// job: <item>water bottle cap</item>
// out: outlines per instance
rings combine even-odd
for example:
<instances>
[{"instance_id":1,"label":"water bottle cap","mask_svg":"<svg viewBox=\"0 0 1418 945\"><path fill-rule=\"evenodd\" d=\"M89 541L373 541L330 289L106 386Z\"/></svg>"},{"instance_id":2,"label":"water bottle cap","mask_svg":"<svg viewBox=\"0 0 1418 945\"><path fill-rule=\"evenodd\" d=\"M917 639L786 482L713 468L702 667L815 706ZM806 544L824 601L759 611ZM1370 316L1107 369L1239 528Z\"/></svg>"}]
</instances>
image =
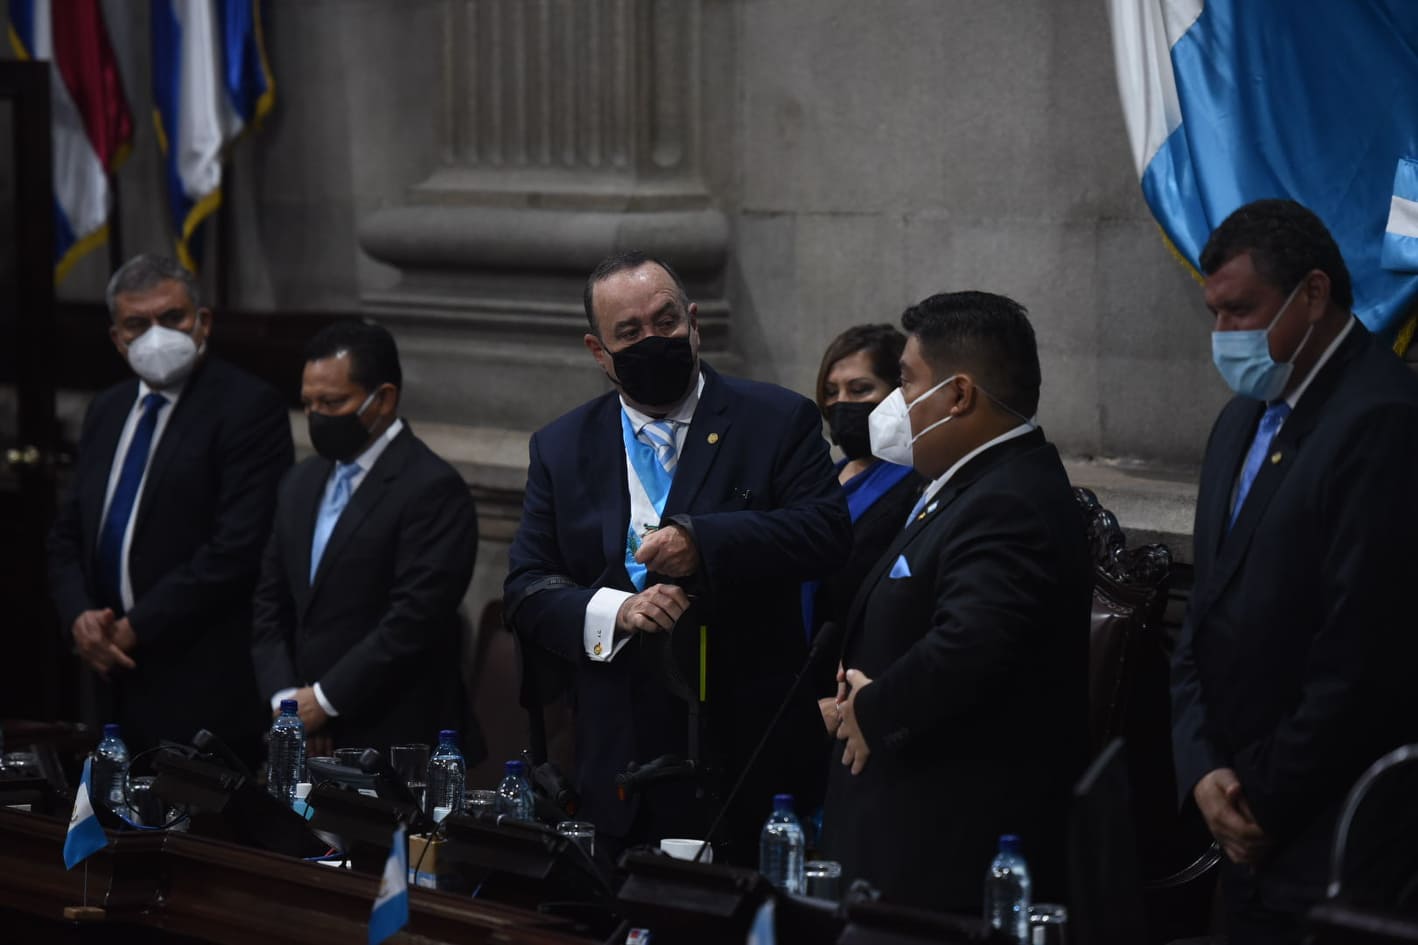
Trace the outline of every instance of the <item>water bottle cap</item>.
<instances>
[{"instance_id":1,"label":"water bottle cap","mask_svg":"<svg viewBox=\"0 0 1418 945\"><path fill-rule=\"evenodd\" d=\"M298 713L298 702L294 699L282 699L280 705L282 714L289 713Z\"/></svg>"},{"instance_id":2,"label":"water bottle cap","mask_svg":"<svg viewBox=\"0 0 1418 945\"><path fill-rule=\"evenodd\" d=\"M103 738L113 737L116 738L120 737L120 725L116 723L107 723L103 725Z\"/></svg>"},{"instance_id":3,"label":"water bottle cap","mask_svg":"<svg viewBox=\"0 0 1418 945\"><path fill-rule=\"evenodd\" d=\"M776 794L773 799L774 811L792 810L794 801L793 795L789 794Z\"/></svg>"},{"instance_id":4,"label":"water bottle cap","mask_svg":"<svg viewBox=\"0 0 1418 945\"><path fill-rule=\"evenodd\" d=\"M509 774L521 775L525 769L525 763L520 760L510 760L505 762L505 771Z\"/></svg>"},{"instance_id":5,"label":"water bottle cap","mask_svg":"<svg viewBox=\"0 0 1418 945\"><path fill-rule=\"evenodd\" d=\"M441 730L439 733L439 743L456 743L458 739L458 730Z\"/></svg>"},{"instance_id":6,"label":"water bottle cap","mask_svg":"<svg viewBox=\"0 0 1418 945\"><path fill-rule=\"evenodd\" d=\"M999 852L1004 853L1019 853L1021 845L1020 839L1017 835L1007 834L999 837Z\"/></svg>"}]
</instances>

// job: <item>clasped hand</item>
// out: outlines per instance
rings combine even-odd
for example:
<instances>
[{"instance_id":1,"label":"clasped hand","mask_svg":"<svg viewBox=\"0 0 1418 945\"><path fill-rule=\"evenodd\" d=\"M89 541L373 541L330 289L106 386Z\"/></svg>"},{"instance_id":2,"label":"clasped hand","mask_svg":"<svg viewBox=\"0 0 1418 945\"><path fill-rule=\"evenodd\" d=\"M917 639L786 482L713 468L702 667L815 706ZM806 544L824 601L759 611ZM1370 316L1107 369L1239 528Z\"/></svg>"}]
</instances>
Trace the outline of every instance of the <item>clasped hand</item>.
<instances>
[{"instance_id":1,"label":"clasped hand","mask_svg":"<svg viewBox=\"0 0 1418 945\"><path fill-rule=\"evenodd\" d=\"M836 697L827 697L817 701L828 733L845 742L842 758L842 765L849 766L853 775L859 774L864 768L869 758L871 751L855 715L855 698L860 691L873 682L858 670L847 670L839 663L836 679L838 687Z\"/></svg>"},{"instance_id":2,"label":"clasped hand","mask_svg":"<svg viewBox=\"0 0 1418 945\"><path fill-rule=\"evenodd\" d=\"M635 561L646 566L648 571L674 578L688 577L698 571L700 563L697 547L689 532L685 528L675 525L665 525L646 535L635 554Z\"/></svg>"},{"instance_id":3,"label":"clasped hand","mask_svg":"<svg viewBox=\"0 0 1418 945\"><path fill-rule=\"evenodd\" d=\"M1217 768L1201 778L1192 792L1209 830L1227 857L1237 864L1256 864L1263 855L1268 844L1268 839L1259 825L1246 799L1235 771L1229 768Z\"/></svg>"},{"instance_id":4,"label":"clasped hand","mask_svg":"<svg viewBox=\"0 0 1418 945\"><path fill-rule=\"evenodd\" d=\"M104 678L115 667L125 670L136 669L136 663L129 654L136 648L137 638L127 617L116 619L112 609L86 610L77 617L71 629L77 652L81 660Z\"/></svg>"}]
</instances>

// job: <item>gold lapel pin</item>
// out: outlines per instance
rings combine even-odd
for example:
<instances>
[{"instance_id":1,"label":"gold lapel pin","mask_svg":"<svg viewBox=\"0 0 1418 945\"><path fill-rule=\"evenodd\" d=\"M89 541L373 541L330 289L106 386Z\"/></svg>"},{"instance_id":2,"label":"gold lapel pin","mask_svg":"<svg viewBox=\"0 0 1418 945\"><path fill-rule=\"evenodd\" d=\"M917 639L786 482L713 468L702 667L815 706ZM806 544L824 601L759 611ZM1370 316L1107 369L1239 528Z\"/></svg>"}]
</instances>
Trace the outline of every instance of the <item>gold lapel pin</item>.
<instances>
[{"instance_id":1,"label":"gold lapel pin","mask_svg":"<svg viewBox=\"0 0 1418 945\"><path fill-rule=\"evenodd\" d=\"M707 442L711 445L716 445L720 438L718 433L710 433L707 437Z\"/></svg>"},{"instance_id":2,"label":"gold lapel pin","mask_svg":"<svg viewBox=\"0 0 1418 945\"><path fill-rule=\"evenodd\" d=\"M1281 451L1275 451L1270 457L1270 462L1273 464L1277 464L1281 462L1283 458L1283 455Z\"/></svg>"}]
</instances>

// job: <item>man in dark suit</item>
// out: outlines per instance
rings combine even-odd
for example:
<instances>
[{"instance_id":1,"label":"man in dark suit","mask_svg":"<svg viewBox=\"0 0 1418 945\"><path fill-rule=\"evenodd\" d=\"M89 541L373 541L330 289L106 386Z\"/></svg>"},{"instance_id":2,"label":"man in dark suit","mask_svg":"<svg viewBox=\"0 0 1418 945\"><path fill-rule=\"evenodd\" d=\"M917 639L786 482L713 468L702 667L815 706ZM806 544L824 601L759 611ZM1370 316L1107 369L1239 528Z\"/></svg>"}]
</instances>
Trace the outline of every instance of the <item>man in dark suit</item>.
<instances>
[{"instance_id":1,"label":"man in dark suit","mask_svg":"<svg viewBox=\"0 0 1418 945\"><path fill-rule=\"evenodd\" d=\"M1060 897L1066 798L1087 752L1087 654L1092 578L1083 522L1057 452L1031 419L1039 401L1040 373L1034 335L1023 308L1007 298L977 291L936 295L907 310L902 320L909 337L901 359L902 384L871 417L873 452L893 462L910 462L929 484L895 540L865 582L848 619L838 695L821 700L823 718L843 745L829 785L824 827L827 850L843 864L844 880L866 878L892 902L965 913L979 911L985 873L1002 834L1019 834L1039 898Z\"/></svg>"},{"instance_id":2,"label":"man in dark suit","mask_svg":"<svg viewBox=\"0 0 1418 945\"><path fill-rule=\"evenodd\" d=\"M577 783L583 812L614 847L671 837L702 837L730 780L738 774L805 656L799 583L837 568L850 550L850 520L821 432L821 419L811 402L778 387L726 377L700 363L697 309L668 265L636 252L605 260L588 279L583 299L590 328L584 344L617 388L567 414L533 435L522 521L513 543L505 591L510 622L526 644L574 675ZM730 812L719 856L755 864L758 832L775 791L793 791L812 756L813 701L804 691ZM699 756L713 771L708 781L661 781L618 797L616 775L667 754L691 755L689 707L703 725Z\"/></svg>"},{"instance_id":3,"label":"man in dark suit","mask_svg":"<svg viewBox=\"0 0 1418 945\"><path fill-rule=\"evenodd\" d=\"M166 738L187 743L199 728L214 730L250 761L260 756L260 734L267 724L249 664L250 598L273 513L276 485L294 458L286 410L275 390L206 352L214 316L199 304L193 277L171 260L140 254L115 272L107 289L111 340L137 375L96 396L82 428L73 486L60 509L49 540L50 585L63 625L83 661L105 680L130 751L141 751Z\"/></svg>"},{"instance_id":4,"label":"man in dark suit","mask_svg":"<svg viewBox=\"0 0 1418 945\"><path fill-rule=\"evenodd\" d=\"M462 631L458 608L472 576L478 537L475 508L462 477L418 439L398 414L402 377L395 341L386 329L368 322L344 321L322 330L307 344L301 394L317 454L293 468L281 483L275 528L266 549L256 594L252 653L260 686L275 714L282 699L294 697L314 749L374 747L385 753L392 744L436 742L440 729L459 729L470 764L482 758L483 746L461 678Z\"/></svg>"},{"instance_id":5,"label":"man in dark suit","mask_svg":"<svg viewBox=\"0 0 1418 945\"><path fill-rule=\"evenodd\" d=\"M1213 359L1236 395L1218 416L1206 449L1195 522L1195 586L1173 665L1174 750L1181 798L1195 802L1224 851L1223 884L1233 942L1298 941L1302 911L1322 894L1339 804L1362 770L1387 750L1418 739L1418 701L1410 677L1418 658L1411 599L1418 517L1411 490L1418 479L1418 380L1350 314L1352 296L1348 271L1331 235L1312 213L1291 201L1267 200L1241 207L1215 230L1201 256L1207 306L1214 313Z\"/></svg>"}]
</instances>

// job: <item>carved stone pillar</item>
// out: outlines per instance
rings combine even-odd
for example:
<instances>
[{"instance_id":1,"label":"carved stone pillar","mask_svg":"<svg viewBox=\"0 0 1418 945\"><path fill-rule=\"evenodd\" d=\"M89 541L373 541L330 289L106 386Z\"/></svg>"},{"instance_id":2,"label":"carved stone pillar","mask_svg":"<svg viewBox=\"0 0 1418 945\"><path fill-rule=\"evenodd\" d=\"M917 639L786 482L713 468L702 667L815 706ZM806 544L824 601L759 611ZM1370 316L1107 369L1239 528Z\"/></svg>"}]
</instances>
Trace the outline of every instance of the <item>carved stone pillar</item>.
<instances>
[{"instance_id":1,"label":"carved stone pillar","mask_svg":"<svg viewBox=\"0 0 1418 945\"><path fill-rule=\"evenodd\" d=\"M362 222L359 241L368 254L401 270L395 288L363 293L364 308L389 324L401 340L413 410L422 415L472 425L531 428L607 387L580 341L586 325L580 299L584 277L602 257L617 250L640 248L670 260L699 304L702 339L709 350L727 343L728 314L721 287L729 234L725 216L713 206L699 171L699 0L448 0L442 49L443 73L440 114L444 165L409 191L405 205L378 210Z\"/></svg>"}]
</instances>

